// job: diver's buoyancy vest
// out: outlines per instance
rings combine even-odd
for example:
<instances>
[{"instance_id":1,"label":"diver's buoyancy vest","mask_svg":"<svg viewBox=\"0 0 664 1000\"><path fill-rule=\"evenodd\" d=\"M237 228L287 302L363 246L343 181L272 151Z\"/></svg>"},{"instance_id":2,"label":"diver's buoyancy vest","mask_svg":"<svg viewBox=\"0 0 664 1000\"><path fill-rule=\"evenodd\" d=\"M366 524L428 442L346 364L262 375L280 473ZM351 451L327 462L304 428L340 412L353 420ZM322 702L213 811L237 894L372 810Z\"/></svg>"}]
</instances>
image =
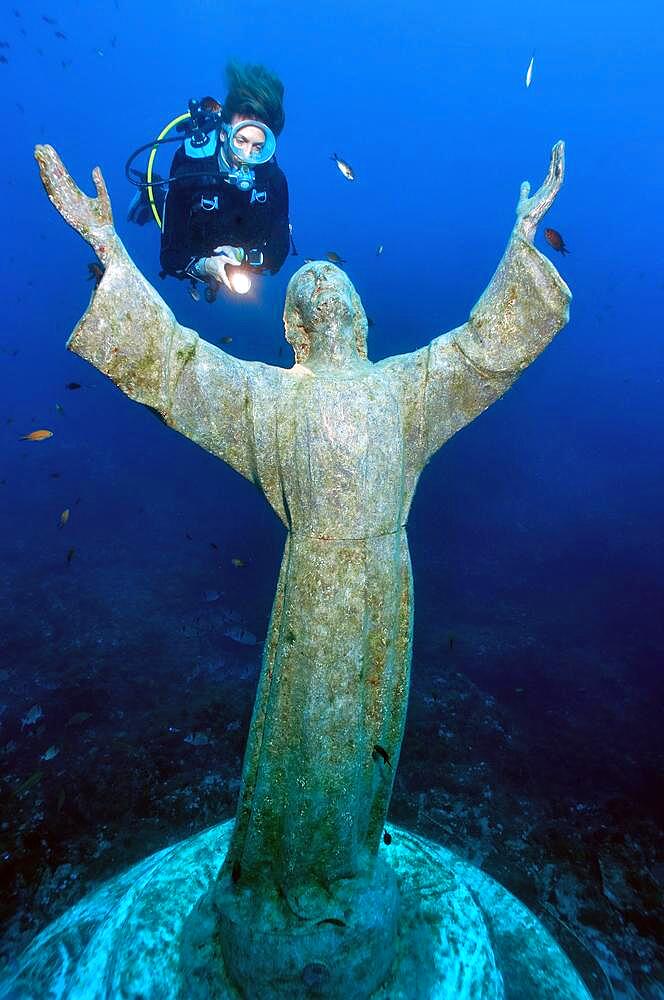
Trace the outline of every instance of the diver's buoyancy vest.
<instances>
[{"instance_id":1,"label":"diver's buoyancy vest","mask_svg":"<svg viewBox=\"0 0 664 1000\"><path fill-rule=\"evenodd\" d=\"M236 239L241 243L265 239L274 207L271 196L274 186L275 161L255 167L255 186L249 191L242 191L226 181L224 173L220 170L218 157L219 139L215 134L216 143L208 156L196 155L189 157L184 142L176 154L177 163L171 171L173 189L178 191L185 202L184 210L187 214L187 230L193 246L207 248L226 239Z\"/></svg>"}]
</instances>

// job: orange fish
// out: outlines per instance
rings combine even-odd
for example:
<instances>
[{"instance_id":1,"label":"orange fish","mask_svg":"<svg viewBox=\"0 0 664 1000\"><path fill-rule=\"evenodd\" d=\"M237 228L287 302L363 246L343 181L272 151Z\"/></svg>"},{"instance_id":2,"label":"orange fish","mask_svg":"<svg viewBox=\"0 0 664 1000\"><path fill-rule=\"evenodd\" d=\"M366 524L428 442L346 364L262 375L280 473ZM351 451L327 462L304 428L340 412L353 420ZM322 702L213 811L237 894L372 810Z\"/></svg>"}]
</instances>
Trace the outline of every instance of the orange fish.
<instances>
[{"instance_id":1,"label":"orange fish","mask_svg":"<svg viewBox=\"0 0 664 1000\"><path fill-rule=\"evenodd\" d=\"M567 248L563 239L560 233L554 229L550 228L546 228L544 231L544 235L548 243L556 250L563 254L569 254L570 252Z\"/></svg>"},{"instance_id":2,"label":"orange fish","mask_svg":"<svg viewBox=\"0 0 664 1000\"><path fill-rule=\"evenodd\" d=\"M21 436L20 440L35 441L41 441L49 438L54 435L51 430L40 429L29 433L29 434Z\"/></svg>"},{"instance_id":3,"label":"orange fish","mask_svg":"<svg viewBox=\"0 0 664 1000\"><path fill-rule=\"evenodd\" d=\"M337 252L333 251L328 251L326 254L326 258L331 262L336 264L340 266L346 263L346 260L341 257Z\"/></svg>"},{"instance_id":4,"label":"orange fish","mask_svg":"<svg viewBox=\"0 0 664 1000\"><path fill-rule=\"evenodd\" d=\"M97 262L87 264L88 271L89 273L88 280L95 280L95 287L99 287L101 281L105 272L105 268Z\"/></svg>"}]
</instances>

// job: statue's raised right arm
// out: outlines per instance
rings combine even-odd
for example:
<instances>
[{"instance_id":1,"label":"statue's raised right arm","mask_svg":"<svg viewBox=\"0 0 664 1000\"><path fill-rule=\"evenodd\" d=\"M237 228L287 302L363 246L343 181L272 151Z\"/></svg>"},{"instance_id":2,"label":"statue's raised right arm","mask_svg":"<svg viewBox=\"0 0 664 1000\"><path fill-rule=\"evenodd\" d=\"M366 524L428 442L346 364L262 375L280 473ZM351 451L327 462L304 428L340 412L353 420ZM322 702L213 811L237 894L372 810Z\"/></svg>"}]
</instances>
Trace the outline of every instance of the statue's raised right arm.
<instances>
[{"instance_id":1,"label":"statue's raised right arm","mask_svg":"<svg viewBox=\"0 0 664 1000\"><path fill-rule=\"evenodd\" d=\"M69 339L67 347L105 373L127 396L157 412L164 422L231 465L245 477L255 481L256 475L251 429L249 425L253 381L268 372L269 366L238 361L178 323L170 309L133 263L114 228L109 197L99 167L92 172L98 196L92 199L80 191L52 146L38 145L35 151L43 184L51 201L63 218L88 242L104 266L104 274L85 313Z\"/></svg>"},{"instance_id":2,"label":"statue's raised right arm","mask_svg":"<svg viewBox=\"0 0 664 1000\"><path fill-rule=\"evenodd\" d=\"M534 247L533 240L537 225L553 202L562 184L564 173L564 143L560 141L553 147L548 173L542 186L532 197L528 181L521 185L516 222L504 255L486 290L471 312L469 320L460 327L435 339L426 347L411 354L383 362L402 370L405 389L418 395L417 405L421 416L418 452L423 463L455 433L470 422L503 394L544 349L568 320L571 293L551 262Z\"/></svg>"}]
</instances>

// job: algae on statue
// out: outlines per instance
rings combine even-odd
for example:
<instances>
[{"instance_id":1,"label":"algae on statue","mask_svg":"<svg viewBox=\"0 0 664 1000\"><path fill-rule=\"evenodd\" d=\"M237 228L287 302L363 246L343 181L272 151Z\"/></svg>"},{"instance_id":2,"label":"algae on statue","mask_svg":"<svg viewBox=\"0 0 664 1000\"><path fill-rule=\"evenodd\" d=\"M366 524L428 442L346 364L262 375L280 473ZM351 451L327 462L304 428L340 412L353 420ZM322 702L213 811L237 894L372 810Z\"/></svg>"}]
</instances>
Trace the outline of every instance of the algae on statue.
<instances>
[{"instance_id":1,"label":"algae on statue","mask_svg":"<svg viewBox=\"0 0 664 1000\"><path fill-rule=\"evenodd\" d=\"M564 147L557 143L545 183L532 198L523 184L514 229L496 273L465 324L414 352L372 364L367 358L367 320L358 294L343 271L326 261L304 265L289 282L284 315L286 337L295 350L296 363L289 369L235 359L182 326L132 262L114 230L108 197L98 168L94 173L98 197L92 200L79 191L51 146L38 146L36 154L48 196L66 220L87 239L105 266L105 273L67 346L109 376L127 396L155 410L166 423L230 465L262 492L288 530L244 762L238 810L230 848L219 878L219 908L236 906L267 929L353 927L365 896L352 894L354 884L369 892L403 737L412 646L412 576L405 528L419 475L437 449L500 397L567 321L570 293L551 263L531 244L536 226L552 202L563 180ZM396 914L397 894L386 888L385 913Z\"/></svg>"}]
</instances>

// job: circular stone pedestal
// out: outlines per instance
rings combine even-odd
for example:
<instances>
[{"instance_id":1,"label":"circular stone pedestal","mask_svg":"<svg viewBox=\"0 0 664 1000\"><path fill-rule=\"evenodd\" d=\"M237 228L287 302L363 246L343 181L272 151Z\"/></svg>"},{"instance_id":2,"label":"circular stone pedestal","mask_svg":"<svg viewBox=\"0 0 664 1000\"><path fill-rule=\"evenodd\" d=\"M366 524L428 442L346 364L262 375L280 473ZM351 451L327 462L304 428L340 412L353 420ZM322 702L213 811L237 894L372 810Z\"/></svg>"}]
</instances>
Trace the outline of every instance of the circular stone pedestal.
<instances>
[{"instance_id":1,"label":"circular stone pedestal","mask_svg":"<svg viewBox=\"0 0 664 1000\"><path fill-rule=\"evenodd\" d=\"M157 853L100 887L39 934L0 985L0 1000L190 1000L221 1000L240 997L224 971L214 917L204 901L228 848L233 821L229 821ZM569 959L531 912L488 876L440 846L391 826L392 844L380 850L395 872L401 896L394 961L382 986L369 996L344 990L342 1000L592 1000ZM335 997L314 974L297 995L305 997Z\"/></svg>"},{"instance_id":2,"label":"circular stone pedestal","mask_svg":"<svg viewBox=\"0 0 664 1000\"><path fill-rule=\"evenodd\" d=\"M395 872L382 855L363 873L351 879L339 879L323 891L320 885L304 887L301 893L292 885L286 899L284 887L263 886L261 893L261 908L256 907L256 890L250 886L234 885L229 877L221 878L201 901L189 921L184 937L194 949L205 946L196 930L202 916L204 924L216 926L216 936L225 971L242 996L249 998L269 997L273 1000L305 1000L310 996L333 997L370 997L375 989L386 980L395 959L400 911L400 894Z\"/></svg>"}]
</instances>

